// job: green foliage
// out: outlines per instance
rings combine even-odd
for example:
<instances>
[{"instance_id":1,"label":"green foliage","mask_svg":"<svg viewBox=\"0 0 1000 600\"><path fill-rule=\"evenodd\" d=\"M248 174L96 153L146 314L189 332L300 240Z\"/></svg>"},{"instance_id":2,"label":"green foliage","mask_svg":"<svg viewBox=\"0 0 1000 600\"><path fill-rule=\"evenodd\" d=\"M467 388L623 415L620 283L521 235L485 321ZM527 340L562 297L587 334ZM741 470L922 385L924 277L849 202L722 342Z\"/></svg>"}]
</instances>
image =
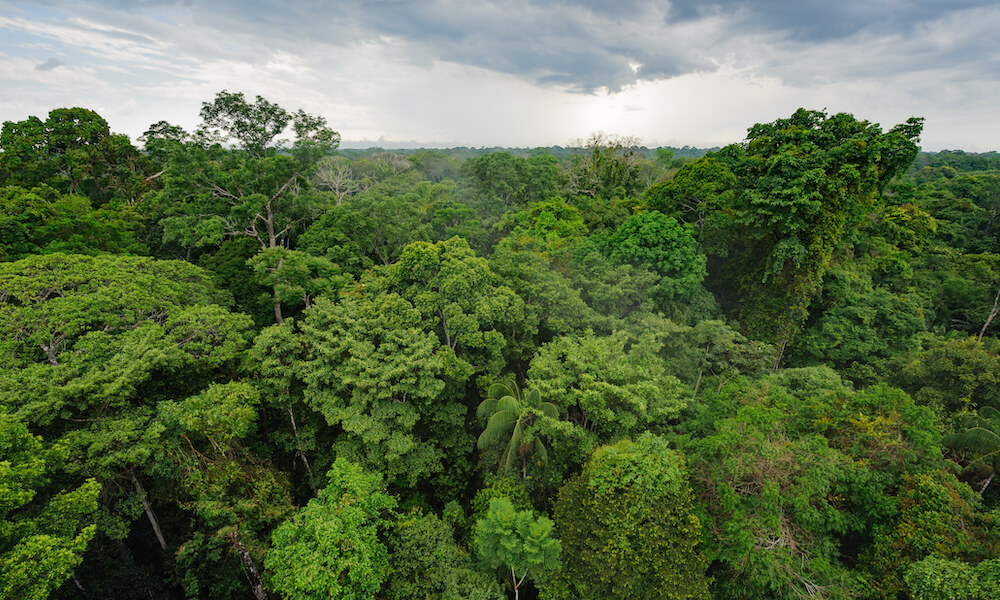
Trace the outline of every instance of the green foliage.
<instances>
[{"instance_id":1,"label":"green foliage","mask_svg":"<svg viewBox=\"0 0 1000 600\"><path fill-rule=\"evenodd\" d=\"M654 290L661 277L643 265L615 264L606 255L607 238L603 235L593 236L580 246L576 253L571 278L574 287L579 290L582 300L608 322L601 328L611 330L622 327L622 322L652 313L657 306L653 299Z\"/></svg>"},{"instance_id":2,"label":"green foliage","mask_svg":"<svg viewBox=\"0 0 1000 600\"><path fill-rule=\"evenodd\" d=\"M560 491L555 510L556 534L563 543L563 564L543 589L545 597L554 599L641 598L708 598L707 562L699 547L701 528L700 521L693 513L693 500L682 455L669 448L664 440L646 433L635 442L627 440L598 448L580 474L571 478Z\"/></svg>"},{"instance_id":3,"label":"green foliage","mask_svg":"<svg viewBox=\"0 0 1000 600\"><path fill-rule=\"evenodd\" d=\"M981 581L977 573L978 569L966 563L931 556L912 564L905 573L904 579L913 600L977 600L983 598L992 598L995 596L984 594L985 580Z\"/></svg>"},{"instance_id":4,"label":"green foliage","mask_svg":"<svg viewBox=\"0 0 1000 600\"><path fill-rule=\"evenodd\" d=\"M472 441L463 430L466 407L445 392L463 384L471 373L471 367L457 358L452 348L441 344L434 332L425 330L423 316L419 310L395 293L367 293L360 298L344 297L338 304L321 297L307 313L302 325L304 340L310 359L303 366L302 377L306 383L305 401L342 432L334 444L335 455L347 457L370 469L386 474L389 479L413 486L426 477L443 472L446 458L457 468Z\"/></svg>"},{"instance_id":5,"label":"green foliage","mask_svg":"<svg viewBox=\"0 0 1000 600\"><path fill-rule=\"evenodd\" d=\"M462 174L470 180L478 198L477 203L482 207L481 211L490 217L499 218L508 207L525 206L532 202L546 201L557 193L557 181L558 173L555 158L549 155L542 155L523 158L514 156L507 152L497 152L465 161L462 166Z\"/></svg>"},{"instance_id":6,"label":"green foliage","mask_svg":"<svg viewBox=\"0 0 1000 600\"><path fill-rule=\"evenodd\" d=\"M997 544L990 541L991 518L979 511L981 499L966 485L947 472L937 471L904 478L898 498L898 515L895 519L877 524L875 539L865 559L871 576L872 596L880 598L894 598L904 588L903 577L913 563L932 555L947 559L976 560L996 556Z\"/></svg>"},{"instance_id":7,"label":"green foliage","mask_svg":"<svg viewBox=\"0 0 1000 600\"><path fill-rule=\"evenodd\" d=\"M149 319L161 319L175 306L209 302L211 298L206 273L192 265L178 261L158 261L145 257L111 256L92 257L77 255L54 254L42 256L32 256L17 262L0 264L0 332L3 338L0 347L18 366L45 360L56 365L60 354L72 348L79 338L90 331L114 332L133 328Z\"/></svg>"},{"instance_id":8,"label":"green foliage","mask_svg":"<svg viewBox=\"0 0 1000 600\"><path fill-rule=\"evenodd\" d=\"M662 346L659 354L665 359L665 369L694 388L694 397L709 382L713 382L717 394L731 381L738 376L759 377L774 365L775 351L773 346L749 339L722 321L712 320L702 320L691 326L678 325L669 321L651 318L636 324L641 330L648 330Z\"/></svg>"},{"instance_id":9,"label":"green foliage","mask_svg":"<svg viewBox=\"0 0 1000 600\"><path fill-rule=\"evenodd\" d=\"M223 90L216 95L212 102L203 102L200 114L203 122L197 136L220 144L234 139L243 150L254 156L261 156L283 145L283 141L276 139L290 124L296 136L294 150L299 153L319 150L322 155L336 148L340 140L339 134L329 129L324 118L307 114L300 110L293 114L260 96L253 103L247 102L243 93L233 93Z\"/></svg>"},{"instance_id":10,"label":"green foliage","mask_svg":"<svg viewBox=\"0 0 1000 600\"><path fill-rule=\"evenodd\" d=\"M146 182L137 165L143 163L140 155L124 135L112 134L105 119L93 111L77 107L51 110L45 121L33 116L21 122L4 121L0 140L0 182L29 189L46 184L65 194L77 194L87 197L96 205L105 204L115 199L132 205L145 188Z\"/></svg>"},{"instance_id":11,"label":"green foliage","mask_svg":"<svg viewBox=\"0 0 1000 600\"><path fill-rule=\"evenodd\" d=\"M31 435L23 424L0 407L0 596L7 598L23 598L27 600L44 600L73 574L96 530L93 521L101 486L91 478L75 489L60 491L50 498L38 497L53 469L51 460L66 450L60 448L44 449L40 439Z\"/></svg>"},{"instance_id":12,"label":"green foliage","mask_svg":"<svg viewBox=\"0 0 1000 600\"><path fill-rule=\"evenodd\" d=\"M130 208L122 207L93 209L89 200L79 195L61 194L46 185L29 190L14 186L0 187L0 253L0 261L11 261L25 258L31 254L47 254L57 252L96 254L106 252L129 253L142 253L147 249L136 240L134 232L136 216Z\"/></svg>"},{"instance_id":13,"label":"green foliage","mask_svg":"<svg viewBox=\"0 0 1000 600\"><path fill-rule=\"evenodd\" d=\"M652 293L657 302L657 308L670 317L685 313L692 316L692 322L715 312L715 302L701 285L706 275L706 256L698 251L698 246L689 229L679 225L676 220L657 211L640 212L625 220L608 240L609 258L614 263L644 266L661 278Z\"/></svg>"},{"instance_id":14,"label":"green foliage","mask_svg":"<svg viewBox=\"0 0 1000 600\"><path fill-rule=\"evenodd\" d=\"M603 133L597 133L585 140L580 140L568 178L566 188L572 195L599 200L610 200L614 198L632 198L638 195L642 186L639 167L638 139L628 137L610 136Z\"/></svg>"},{"instance_id":15,"label":"green foliage","mask_svg":"<svg viewBox=\"0 0 1000 600\"><path fill-rule=\"evenodd\" d=\"M559 540L553 537L553 522L545 516L535 516L531 510L516 511L509 498L492 498L487 514L475 524L475 541L477 550L489 567L509 569L516 598L523 583L528 576L536 582L545 580L548 572L560 567L559 557L561 549Z\"/></svg>"},{"instance_id":16,"label":"green foliage","mask_svg":"<svg viewBox=\"0 0 1000 600\"><path fill-rule=\"evenodd\" d=\"M486 260L476 255L464 239L454 238L435 244L415 242L405 247L398 261L379 271L378 278L361 282L374 294L396 294L418 311L421 328L436 332L441 343L451 349L462 359L488 373L498 374L504 363L509 337L515 337L524 317L524 302L491 271Z\"/></svg>"},{"instance_id":17,"label":"green foliage","mask_svg":"<svg viewBox=\"0 0 1000 600\"><path fill-rule=\"evenodd\" d=\"M390 532L386 544L388 548L391 573L385 583L386 597L393 600L500 600L504 597L498 585L489 577L474 570L472 558L455 541L452 528L433 514L424 515L417 510L400 517Z\"/></svg>"},{"instance_id":18,"label":"green foliage","mask_svg":"<svg viewBox=\"0 0 1000 600\"><path fill-rule=\"evenodd\" d=\"M340 274L340 269L325 258L309 255L303 252L277 247L263 249L247 261L258 283L273 290L272 300L276 306L307 307L316 296L334 291L343 285L347 279Z\"/></svg>"},{"instance_id":19,"label":"green foliage","mask_svg":"<svg viewBox=\"0 0 1000 600\"><path fill-rule=\"evenodd\" d=\"M829 116L822 112L799 109L789 118L752 126L743 145L727 147L714 156L726 165L737 178L737 192L732 205L734 228L728 229L734 240L714 276L716 282L725 282L741 301L736 314L748 327L747 331L768 341L788 343L804 321L813 295L819 290L836 251L851 243L852 235L878 201L879 195L891 178L903 171L917 153L915 141L922 127L921 119L911 119L885 133L877 126L843 113ZM734 305L735 296L723 304Z\"/></svg>"},{"instance_id":20,"label":"green foliage","mask_svg":"<svg viewBox=\"0 0 1000 600\"><path fill-rule=\"evenodd\" d=\"M519 480L505 476L494 477L489 485L480 489L471 501L472 520L477 521L484 517L488 511L491 501L496 498L506 498L511 501L515 509L519 511L532 509L532 505L522 484Z\"/></svg>"},{"instance_id":21,"label":"green foliage","mask_svg":"<svg viewBox=\"0 0 1000 600\"><path fill-rule=\"evenodd\" d=\"M970 458L970 467L984 467L991 475L997 471L1000 466L1000 411L992 407L982 407L973 415L964 415L957 421L961 431L948 437L943 441L949 446L965 452Z\"/></svg>"},{"instance_id":22,"label":"green foliage","mask_svg":"<svg viewBox=\"0 0 1000 600\"><path fill-rule=\"evenodd\" d=\"M274 589L289 600L311 600L315 599L358 600L371 597L377 593L390 572L388 551L379 538L391 525L388 513L396 507L396 499L386 494L381 475L366 471L352 462L338 458L329 472L330 483L306 506L275 530L272 537L272 549L268 552L265 565L271 573L270 582Z\"/></svg>"},{"instance_id":23,"label":"green foliage","mask_svg":"<svg viewBox=\"0 0 1000 600\"><path fill-rule=\"evenodd\" d=\"M490 269L499 276L504 283L516 292L525 303L525 317L522 324L519 357L524 361L533 354L539 344L550 340L556 335L581 332L589 326L603 320L583 301L580 291L573 288L569 279L559 271L557 263L550 254L537 250L535 239L512 234L497 244L489 263Z\"/></svg>"},{"instance_id":24,"label":"green foliage","mask_svg":"<svg viewBox=\"0 0 1000 600\"><path fill-rule=\"evenodd\" d=\"M522 474L526 474L527 456L531 454L535 462L543 462L547 457L547 452L541 438L536 434L531 426L534 419L539 418L558 419L558 409L555 404L543 400L538 388L532 388L525 394L513 383L492 385L488 397L477 407L476 416L481 422L485 421L486 425L477 442L480 449L484 449L499 441L504 447L500 459L500 468L505 471L509 471L515 466L518 456L521 460Z\"/></svg>"},{"instance_id":25,"label":"green foliage","mask_svg":"<svg viewBox=\"0 0 1000 600\"><path fill-rule=\"evenodd\" d=\"M813 303L813 313L818 316L807 325L790 349L790 360L796 362L820 362L834 366L859 383L867 383L877 379L880 362L914 349L917 343L915 336L925 328L922 300L915 292L897 294L884 287L875 287L869 274L846 265L830 269L825 279L822 295Z\"/></svg>"},{"instance_id":26,"label":"green foliage","mask_svg":"<svg viewBox=\"0 0 1000 600\"><path fill-rule=\"evenodd\" d=\"M712 253L725 255L728 240L720 238L711 239L711 235L727 228L733 215L728 209L734 200L737 178L722 161L712 156L705 156L680 167L671 180L653 185L643 193L643 199L649 208L675 218L681 222L694 225L694 232L702 247L711 249Z\"/></svg>"},{"instance_id":27,"label":"green foliage","mask_svg":"<svg viewBox=\"0 0 1000 600\"><path fill-rule=\"evenodd\" d=\"M1000 597L1000 488L995 483L1000 392L997 289L1000 284L1000 178L995 154L925 153L906 175L921 123L916 118L887 131L848 115L807 111L751 128L744 143L713 152L641 148L635 139L596 135L572 148L333 151L339 139L322 118L225 91L202 107L202 126L192 134L161 120L148 129L141 154L92 110L64 109L2 126L0 152L0 597L37 598L397 598L501 600L504 587L544 598L872 598L876 600ZM556 524L531 511L551 510Z\"/></svg>"},{"instance_id":28,"label":"green foliage","mask_svg":"<svg viewBox=\"0 0 1000 600\"><path fill-rule=\"evenodd\" d=\"M787 597L807 595L814 586L823 586L832 597L849 597L851 591L848 570L839 561L838 535L845 533L848 523L845 515L840 512L836 496L840 481L849 474L850 464L846 457L829 447L825 439L817 435L791 435L785 426L788 416L778 409L750 403L719 423L717 433L685 445L685 452L691 458L702 504L707 512L706 528L713 532L706 551L717 564L715 596L725 598Z\"/></svg>"},{"instance_id":29,"label":"green foliage","mask_svg":"<svg viewBox=\"0 0 1000 600\"><path fill-rule=\"evenodd\" d=\"M1000 343L993 339L985 338L980 342L974 338L961 336L944 339L925 335L920 346L907 354L896 356L889 366L890 381L913 395L918 402L930 406L940 413L956 411L968 407L990 406L1000 408Z\"/></svg>"},{"instance_id":30,"label":"green foliage","mask_svg":"<svg viewBox=\"0 0 1000 600\"><path fill-rule=\"evenodd\" d=\"M646 429L660 429L668 421L677 417L688 401L689 395L676 377L669 375L659 354L662 344L654 335L648 334L631 343L624 332L603 338L587 332L584 336L561 337L544 346L535 357L528 372L530 385L535 386L577 425L595 432L601 441L612 441L637 434Z\"/></svg>"},{"instance_id":31,"label":"green foliage","mask_svg":"<svg viewBox=\"0 0 1000 600\"><path fill-rule=\"evenodd\" d=\"M452 194L451 186L444 184L432 184L401 179L376 185L347 199L341 204L330 207L299 238L300 249L315 256L323 256L346 271L356 276L375 265L388 265L398 260L404 247L413 241L429 241L432 236L432 228L426 222L435 218L447 219L446 214L428 216L428 212L447 204Z\"/></svg>"}]
</instances>

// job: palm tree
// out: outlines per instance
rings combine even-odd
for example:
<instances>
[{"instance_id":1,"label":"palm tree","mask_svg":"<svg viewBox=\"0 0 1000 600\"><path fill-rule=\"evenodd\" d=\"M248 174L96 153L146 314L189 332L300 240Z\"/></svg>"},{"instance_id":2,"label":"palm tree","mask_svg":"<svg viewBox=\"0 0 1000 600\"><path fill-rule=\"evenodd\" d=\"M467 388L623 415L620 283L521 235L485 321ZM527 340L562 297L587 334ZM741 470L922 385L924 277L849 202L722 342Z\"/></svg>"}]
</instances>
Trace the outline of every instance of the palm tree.
<instances>
[{"instance_id":1,"label":"palm tree","mask_svg":"<svg viewBox=\"0 0 1000 600\"><path fill-rule=\"evenodd\" d=\"M546 449L539 436L527 434L526 429L535 418L539 416L558 418L558 408L550 402L542 401L539 389L533 389L523 396L515 383L509 381L492 385L489 391L489 397L481 403L477 409L477 416L481 421L486 420L486 425L478 440L478 448L484 449L498 440L509 436L509 440L500 459L500 467L508 471L513 468L516 458L520 455L522 462L522 477L526 478L527 455L534 453L539 461L544 461L547 457Z\"/></svg>"},{"instance_id":2,"label":"palm tree","mask_svg":"<svg viewBox=\"0 0 1000 600\"><path fill-rule=\"evenodd\" d=\"M990 473L978 493L982 495L995 476L1000 464L1000 411L992 407L981 407L975 415L969 415L965 417L965 431L948 436L944 441L949 445L957 449L969 452L972 456L970 466L986 467Z\"/></svg>"}]
</instances>

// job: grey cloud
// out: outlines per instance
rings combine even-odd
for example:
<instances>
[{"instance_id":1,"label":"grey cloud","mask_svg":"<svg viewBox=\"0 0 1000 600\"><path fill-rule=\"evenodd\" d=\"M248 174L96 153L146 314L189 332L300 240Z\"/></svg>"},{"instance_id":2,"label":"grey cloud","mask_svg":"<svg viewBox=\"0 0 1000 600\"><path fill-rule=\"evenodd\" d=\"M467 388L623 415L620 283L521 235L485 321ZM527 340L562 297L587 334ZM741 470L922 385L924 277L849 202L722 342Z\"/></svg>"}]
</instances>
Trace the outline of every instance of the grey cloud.
<instances>
[{"instance_id":1,"label":"grey cloud","mask_svg":"<svg viewBox=\"0 0 1000 600\"><path fill-rule=\"evenodd\" d=\"M63 61L54 57L50 57L42 63L37 65L34 70L41 71L49 71L56 68L61 66L65 66L66 63Z\"/></svg>"},{"instance_id":2,"label":"grey cloud","mask_svg":"<svg viewBox=\"0 0 1000 600\"><path fill-rule=\"evenodd\" d=\"M441 60L480 67L587 93L602 87L617 90L641 79L661 79L711 69L735 56L752 62L759 40L793 56L783 58L771 53L769 61L795 60L796 49L818 43L833 43L868 33L874 36L910 35L928 25L964 9L995 5L995 0L847 0L816 2L797 0L504 0L309 0L279 4L266 0L89 0L92 10L112 11L119 23L129 15L141 15L150 8L181 8L192 22L217 29L223 35L240 35L260 40L268 49L280 48L293 52L304 43L316 42L345 46L391 39L403 50L399 59L418 64ZM933 60L957 60L972 54L971 41L966 41ZM211 48L194 45L198 52L212 52ZM49 0L41 4L61 6L60 0ZM136 32L136 42L150 39ZM107 35L131 35L107 31Z\"/></svg>"}]
</instances>

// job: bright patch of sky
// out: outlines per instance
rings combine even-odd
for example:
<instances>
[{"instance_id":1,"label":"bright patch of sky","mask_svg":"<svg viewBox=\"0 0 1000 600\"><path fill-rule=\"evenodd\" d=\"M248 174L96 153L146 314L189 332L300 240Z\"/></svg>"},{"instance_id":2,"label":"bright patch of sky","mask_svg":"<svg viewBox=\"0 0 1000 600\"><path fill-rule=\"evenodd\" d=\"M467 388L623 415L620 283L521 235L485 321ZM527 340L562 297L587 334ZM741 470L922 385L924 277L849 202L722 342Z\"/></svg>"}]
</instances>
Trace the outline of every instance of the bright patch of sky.
<instances>
[{"instance_id":1,"label":"bright patch of sky","mask_svg":"<svg viewBox=\"0 0 1000 600\"><path fill-rule=\"evenodd\" d=\"M925 149L960 148L975 151L1000 149L1000 120L995 100L1000 93L1000 5L990 0L695 1L601 0L436 0L414 1L362 0L265 2L261 0L51 0L0 2L0 120L19 120L60 107L81 106L96 110L118 131L136 138L152 123L163 120L190 128L197 126L199 106L222 89L263 96L288 108L321 114L342 134L345 146L562 146L597 131L640 137L646 145L711 146L740 141L750 125L788 116L798 107L848 113L890 127L913 115L927 118L922 144Z\"/></svg>"}]
</instances>

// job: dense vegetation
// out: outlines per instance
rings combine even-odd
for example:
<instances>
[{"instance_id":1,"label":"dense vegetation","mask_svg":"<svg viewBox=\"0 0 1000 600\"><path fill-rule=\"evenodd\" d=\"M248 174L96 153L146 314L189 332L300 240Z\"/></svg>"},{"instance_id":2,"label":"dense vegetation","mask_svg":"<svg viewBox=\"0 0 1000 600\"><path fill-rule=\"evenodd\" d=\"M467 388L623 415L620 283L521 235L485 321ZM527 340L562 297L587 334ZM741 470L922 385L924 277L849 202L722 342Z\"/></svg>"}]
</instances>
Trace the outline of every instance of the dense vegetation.
<instances>
[{"instance_id":1,"label":"dense vegetation","mask_svg":"<svg viewBox=\"0 0 1000 600\"><path fill-rule=\"evenodd\" d=\"M806 111L750 128L745 142L706 152L641 149L635 140L598 135L571 148L503 150L336 151L339 137L322 118L223 91L202 109L202 126L192 133L160 121L135 146L92 111L74 107L2 126L0 161L0 598L465 599L752 598L1000 599L1000 331L1000 155L918 152L919 118L885 130L851 115Z\"/></svg>"}]
</instances>

